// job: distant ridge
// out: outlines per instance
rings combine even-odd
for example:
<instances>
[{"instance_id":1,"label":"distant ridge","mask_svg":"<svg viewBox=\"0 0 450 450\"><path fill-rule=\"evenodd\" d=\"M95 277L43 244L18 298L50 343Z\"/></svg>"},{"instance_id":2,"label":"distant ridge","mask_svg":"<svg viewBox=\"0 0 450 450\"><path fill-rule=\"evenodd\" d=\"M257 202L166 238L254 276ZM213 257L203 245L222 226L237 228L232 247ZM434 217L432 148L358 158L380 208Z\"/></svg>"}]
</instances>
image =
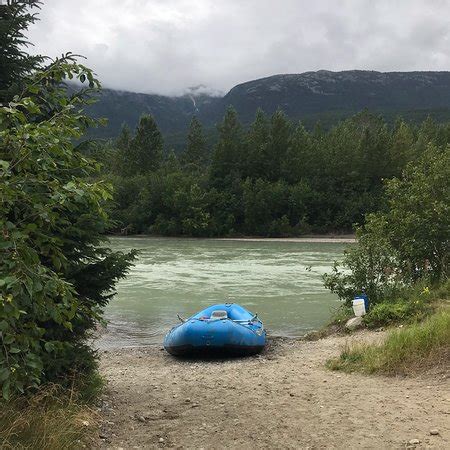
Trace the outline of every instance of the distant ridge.
<instances>
[{"instance_id":1,"label":"distant ridge","mask_svg":"<svg viewBox=\"0 0 450 450\"><path fill-rule=\"evenodd\" d=\"M243 123L248 124L253 120L256 110L261 107L268 115L280 108L294 120L302 120L308 124L319 119L330 124L342 118L366 108L384 115L389 119L401 114L413 120L420 120L430 113L438 120L450 120L450 71L383 72L356 70L336 72L325 70L314 71L297 74L279 74L238 84L222 97L191 93L176 97L136 93L104 89L99 102L90 108L91 115L109 118L109 127L95 131L97 135L103 137L112 137L117 135L121 125L124 121L134 128L141 113L153 114L164 135L184 133L193 115L197 115L206 127L211 127L220 121L226 108L231 105L236 108Z\"/></svg>"}]
</instances>

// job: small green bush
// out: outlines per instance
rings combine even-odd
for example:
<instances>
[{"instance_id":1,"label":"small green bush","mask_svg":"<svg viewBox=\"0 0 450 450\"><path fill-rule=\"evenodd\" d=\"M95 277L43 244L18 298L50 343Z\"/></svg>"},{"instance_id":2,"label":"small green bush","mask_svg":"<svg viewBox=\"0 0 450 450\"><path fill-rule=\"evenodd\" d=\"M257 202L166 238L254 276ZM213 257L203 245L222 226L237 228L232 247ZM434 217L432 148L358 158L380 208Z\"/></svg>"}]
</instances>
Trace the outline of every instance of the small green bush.
<instances>
[{"instance_id":1,"label":"small green bush","mask_svg":"<svg viewBox=\"0 0 450 450\"><path fill-rule=\"evenodd\" d=\"M364 322L367 327L372 328L383 326L387 326L401 323L417 321L423 319L431 309L430 305L421 300L406 300L400 299L392 302L385 302L377 304L372 308L364 318Z\"/></svg>"},{"instance_id":2,"label":"small green bush","mask_svg":"<svg viewBox=\"0 0 450 450\"><path fill-rule=\"evenodd\" d=\"M450 299L450 279L447 279L447 280L443 282L436 287L431 290L430 291L430 296L431 300L435 300Z\"/></svg>"}]
</instances>

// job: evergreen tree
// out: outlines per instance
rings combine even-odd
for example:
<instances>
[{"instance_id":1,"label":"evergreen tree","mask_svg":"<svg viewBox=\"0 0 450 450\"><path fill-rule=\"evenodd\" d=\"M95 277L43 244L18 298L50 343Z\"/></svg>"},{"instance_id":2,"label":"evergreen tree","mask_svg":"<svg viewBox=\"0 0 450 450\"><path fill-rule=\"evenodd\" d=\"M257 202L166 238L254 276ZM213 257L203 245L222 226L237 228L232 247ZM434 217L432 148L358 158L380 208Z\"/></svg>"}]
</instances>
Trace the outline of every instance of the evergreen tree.
<instances>
[{"instance_id":1,"label":"evergreen tree","mask_svg":"<svg viewBox=\"0 0 450 450\"><path fill-rule=\"evenodd\" d=\"M411 128L406 124L404 120L398 120L396 124L394 133L392 137L392 142L390 148L389 160L390 164L389 176L399 176L406 165L410 161L416 156L414 153L415 148L414 144L415 138Z\"/></svg>"},{"instance_id":2,"label":"evergreen tree","mask_svg":"<svg viewBox=\"0 0 450 450\"><path fill-rule=\"evenodd\" d=\"M130 174L144 174L159 169L163 158L163 138L153 117L149 115L142 115L138 124L134 138L131 141L129 147L129 159L128 163L130 167Z\"/></svg>"},{"instance_id":3,"label":"evergreen tree","mask_svg":"<svg viewBox=\"0 0 450 450\"><path fill-rule=\"evenodd\" d=\"M22 86L24 77L28 76L31 72L40 67L44 59L42 56L32 56L26 53L26 48L31 45L25 34L27 28L38 20L35 14L29 11L34 8L39 8L40 2L37 0L8 0L6 4L0 5L0 87L0 103L5 103L11 100L14 95L18 93Z\"/></svg>"},{"instance_id":4,"label":"evergreen tree","mask_svg":"<svg viewBox=\"0 0 450 450\"><path fill-rule=\"evenodd\" d=\"M270 126L270 132L268 144L265 150L265 166L266 176L269 180L274 181L280 179L282 162L285 160L288 149L291 132L291 123L285 114L281 110L277 110L271 117Z\"/></svg>"},{"instance_id":5,"label":"evergreen tree","mask_svg":"<svg viewBox=\"0 0 450 450\"><path fill-rule=\"evenodd\" d=\"M231 185L233 180L239 177L239 172L244 145L242 127L239 122L237 114L234 108L229 107L226 112L223 121L218 127L219 133L219 138L213 156L211 166L211 181L214 186L227 186Z\"/></svg>"},{"instance_id":6,"label":"evergreen tree","mask_svg":"<svg viewBox=\"0 0 450 450\"><path fill-rule=\"evenodd\" d=\"M179 159L173 149L171 149L168 153L166 158L164 162L164 168L167 173L172 173L179 172L180 170L180 164Z\"/></svg>"},{"instance_id":7,"label":"evergreen tree","mask_svg":"<svg viewBox=\"0 0 450 450\"><path fill-rule=\"evenodd\" d=\"M182 157L182 162L185 166L189 166L192 168L201 168L207 165L208 159L208 151L206 141L200 121L194 116L191 121L187 139L187 145Z\"/></svg>"},{"instance_id":8,"label":"evergreen tree","mask_svg":"<svg viewBox=\"0 0 450 450\"><path fill-rule=\"evenodd\" d=\"M361 160L361 165L360 172L366 179L368 183L368 188L378 191L381 189L382 179L389 176L390 166L390 156L389 152L390 144L390 138L386 123L382 117L371 114L366 110L354 116L351 120L355 129L356 137L359 141L359 153Z\"/></svg>"},{"instance_id":9,"label":"evergreen tree","mask_svg":"<svg viewBox=\"0 0 450 450\"><path fill-rule=\"evenodd\" d=\"M311 138L309 133L300 122L290 137L288 148L285 157L281 163L281 174L284 179L293 184L299 182L302 178L306 178L312 176L314 167L315 157L312 146Z\"/></svg>"},{"instance_id":10,"label":"evergreen tree","mask_svg":"<svg viewBox=\"0 0 450 450\"><path fill-rule=\"evenodd\" d=\"M117 151L116 149L115 161L113 165L114 172L120 175L125 176L130 174L130 166L129 162L130 152L130 145L132 137L130 127L125 123L121 126L121 130L115 144Z\"/></svg>"},{"instance_id":11,"label":"evergreen tree","mask_svg":"<svg viewBox=\"0 0 450 450\"><path fill-rule=\"evenodd\" d=\"M247 135L247 149L246 156L243 161L243 178L249 177L254 179L259 178L265 178L266 174L266 164L265 162L266 148L268 144L270 131L268 119L262 109L258 109L255 116L255 119L250 128Z\"/></svg>"},{"instance_id":12,"label":"evergreen tree","mask_svg":"<svg viewBox=\"0 0 450 450\"><path fill-rule=\"evenodd\" d=\"M438 132L438 126L433 119L429 116L419 125L417 134L417 138L414 145L415 149L415 154L420 155L424 153L427 148L429 144L434 143Z\"/></svg>"},{"instance_id":13,"label":"evergreen tree","mask_svg":"<svg viewBox=\"0 0 450 450\"><path fill-rule=\"evenodd\" d=\"M445 148L450 141L450 123L445 123L447 124L441 124L437 127L437 131L434 144L435 143L439 148Z\"/></svg>"}]
</instances>

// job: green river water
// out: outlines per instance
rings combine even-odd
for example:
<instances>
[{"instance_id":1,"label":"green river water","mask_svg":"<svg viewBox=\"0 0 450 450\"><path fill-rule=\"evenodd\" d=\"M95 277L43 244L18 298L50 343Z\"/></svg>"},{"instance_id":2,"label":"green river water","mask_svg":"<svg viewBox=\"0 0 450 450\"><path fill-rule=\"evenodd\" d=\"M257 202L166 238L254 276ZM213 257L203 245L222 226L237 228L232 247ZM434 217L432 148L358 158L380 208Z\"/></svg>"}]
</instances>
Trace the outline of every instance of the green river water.
<instances>
[{"instance_id":1,"label":"green river water","mask_svg":"<svg viewBox=\"0 0 450 450\"><path fill-rule=\"evenodd\" d=\"M125 347L161 343L164 335L178 321L176 314L186 317L212 304L230 301L239 303L260 316L270 334L293 337L300 336L324 324L338 304L337 297L323 288L321 276L331 269L333 261L341 258L347 243L304 242L237 241L231 240L128 237L111 239L111 247L117 250L139 249L140 253L136 264L127 277L118 283L118 293L105 310L105 316L108 321L107 331L98 340L99 348Z\"/></svg>"}]
</instances>

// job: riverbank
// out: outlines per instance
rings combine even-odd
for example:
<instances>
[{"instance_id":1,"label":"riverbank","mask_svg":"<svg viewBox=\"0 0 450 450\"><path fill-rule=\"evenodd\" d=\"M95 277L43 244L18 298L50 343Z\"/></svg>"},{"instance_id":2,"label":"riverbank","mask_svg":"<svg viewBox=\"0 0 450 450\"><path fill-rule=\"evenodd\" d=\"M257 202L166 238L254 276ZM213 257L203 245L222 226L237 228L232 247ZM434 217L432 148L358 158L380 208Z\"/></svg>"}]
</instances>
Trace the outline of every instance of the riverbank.
<instances>
[{"instance_id":1,"label":"riverbank","mask_svg":"<svg viewBox=\"0 0 450 450\"><path fill-rule=\"evenodd\" d=\"M129 238L141 238L170 239L203 240L220 241L231 241L254 242L281 242L304 243L356 243L356 236L352 234L335 235L331 234L319 234L307 235L299 237L265 237L251 236L229 237L212 237L214 238L202 237L176 236L172 237L143 234L131 234L129 235L111 235L112 237Z\"/></svg>"},{"instance_id":2,"label":"riverbank","mask_svg":"<svg viewBox=\"0 0 450 450\"><path fill-rule=\"evenodd\" d=\"M262 242L281 242L304 243L355 243L356 239L354 235L331 236L329 235L313 235L311 236L307 236L294 238L269 238L253 237L231 238L215 238L215 240L230 241Z\"/></svg>"},{"instance_id":3,"label":"riverbank","mask_svg":"<svg viewBox=\"0 0 450 450\"><path fill-rule=\"evenodd\" d=\"M377 342L384 338L384 333L363 331L352 336L333 336L317 341L278 339L271 341L268 351L256 357L221 361L202 361L178 360L171 357L158 346L153 346L102 352L101 371L109 383L103 403L103 423L99 441L100 448L250 448L383 448L420 447L448 448L450 444L450 414L449 379L437 374L411 378L374 377L333 372L325 369L325 363L329 358L338 356L343 346L349 341Z\"/></svg>"}]
</instances>

